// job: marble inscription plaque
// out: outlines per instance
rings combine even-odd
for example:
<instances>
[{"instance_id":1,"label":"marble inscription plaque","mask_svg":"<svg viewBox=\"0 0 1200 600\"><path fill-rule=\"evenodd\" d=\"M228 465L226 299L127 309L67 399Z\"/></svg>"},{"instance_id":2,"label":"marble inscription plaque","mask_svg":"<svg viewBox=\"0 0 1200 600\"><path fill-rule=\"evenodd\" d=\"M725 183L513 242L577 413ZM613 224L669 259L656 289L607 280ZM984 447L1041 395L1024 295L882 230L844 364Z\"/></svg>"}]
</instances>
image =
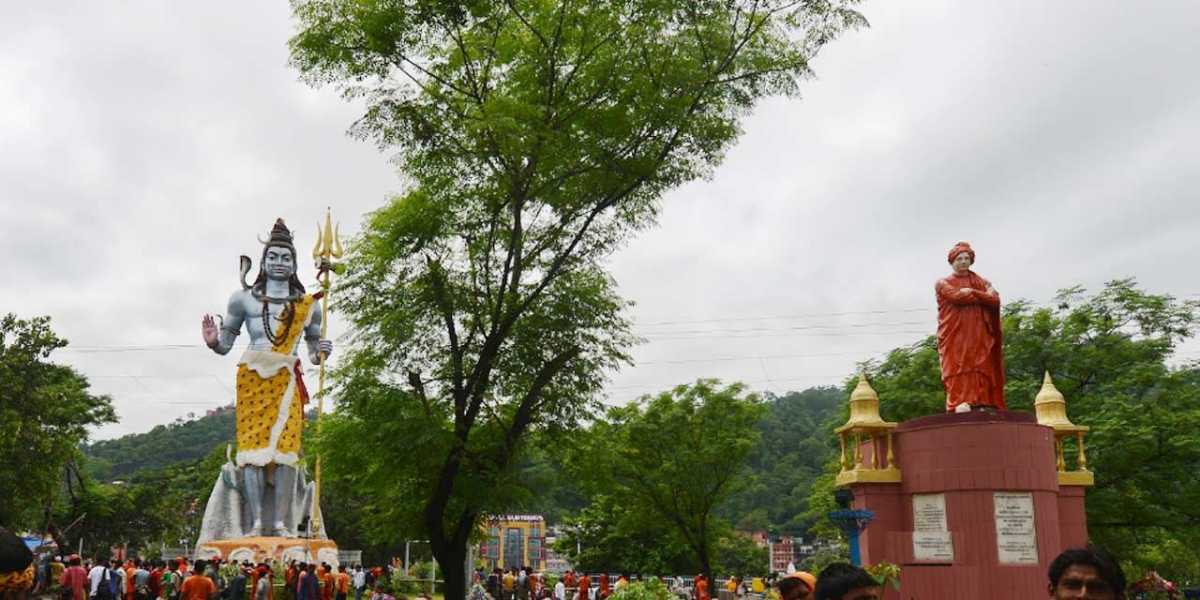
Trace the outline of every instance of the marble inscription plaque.
<instances>
[{"instance_id":1,"label":"marble inscription plaque","mask_svg":"<svg viewBox=\"0 0 1200 600\"><path fill-rule=\"evenodd\" d=\"M917 494L912 497L913 505L913 558L918 561L941 562L952 562L954 558L953 543L947 525L945 502L945 495L940 494Z\"/></svg>"},{"instance_id":2,"label":"marble inscription plaque","mask_svg":"<svg viewBox=\"0 0 1200 600\"><path fill-rule=\"evenodd\" d=\"M1038 564L1037 541L1034 516L1034 507L1032 494L1027 492L995 492L994 497L994 508L999 564L1016 565Z\"/></svg>"}]
</instances>

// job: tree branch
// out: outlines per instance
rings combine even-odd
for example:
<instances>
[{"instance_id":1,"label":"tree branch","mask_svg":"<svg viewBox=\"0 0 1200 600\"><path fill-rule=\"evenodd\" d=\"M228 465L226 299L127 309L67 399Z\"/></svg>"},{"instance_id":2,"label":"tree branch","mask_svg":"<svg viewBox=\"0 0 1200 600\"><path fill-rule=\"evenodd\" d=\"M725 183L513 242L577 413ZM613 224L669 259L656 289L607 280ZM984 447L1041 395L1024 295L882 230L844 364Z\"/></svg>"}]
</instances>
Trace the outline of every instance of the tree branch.
<instances>
[{"instance_id":1,"label":"tree branch","mask_svg":"<svg viewBox=\"0 0 1200 600\"><path fill-rule=\"evenodd\" d=\"M410 370L407 373L407 378L410 385L413 389L419 399L422 403L426 418L432 418L432 411L430 403L426 393L425 386L417 372Z\"/></svg>"}]
</instances>

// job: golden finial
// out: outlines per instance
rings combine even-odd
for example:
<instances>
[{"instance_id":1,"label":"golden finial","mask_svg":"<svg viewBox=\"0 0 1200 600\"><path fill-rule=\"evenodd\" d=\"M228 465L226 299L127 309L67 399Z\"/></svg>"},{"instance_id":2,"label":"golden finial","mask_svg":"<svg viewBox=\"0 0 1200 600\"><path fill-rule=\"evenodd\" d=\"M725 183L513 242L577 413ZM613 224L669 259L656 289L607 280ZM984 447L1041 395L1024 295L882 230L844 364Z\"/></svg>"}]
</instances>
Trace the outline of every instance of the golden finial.
<instances>
[{"instance_id":1,"label":"golden finial","mask_svg":"<svg viewBox=\"0 0 1200 600\"><path fill-rule=\"evenodd\" d=\"M1075 425L1070 421L1067 415L1065 397L1055 386L1048 370L1044 374L1043 384L1035 399L1035 411L1039 424L1050 426L1057 430L1076 429Z\"/></svg>"},{"instance_id":2,"label":"golden finial","mask_svg":"<svg viewBox=\"0 0 1200 600\"><path fill-rule=\"evenodd\" d=\"M889 425L881 417L879 411L879 397L868 381L865 373L860 373L859 381L850 396L850 415L848 421L838 430L844 430L856 427L879 427Z\"/></svg>"}]
</instances>

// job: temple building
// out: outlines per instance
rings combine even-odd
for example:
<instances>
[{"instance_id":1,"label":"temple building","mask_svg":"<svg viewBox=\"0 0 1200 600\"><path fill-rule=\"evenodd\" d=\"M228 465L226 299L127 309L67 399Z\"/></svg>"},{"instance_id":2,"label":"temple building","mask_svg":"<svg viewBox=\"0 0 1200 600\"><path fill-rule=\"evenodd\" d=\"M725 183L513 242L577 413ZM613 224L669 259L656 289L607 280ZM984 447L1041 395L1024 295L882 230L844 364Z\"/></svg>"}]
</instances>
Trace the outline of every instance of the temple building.
<instances>
[{"instance_id":1,"label":"temple building","mask_svg":"<svg viewBox=\"0 0 1200 600\"><path fill-rule=\"evenodd\" d=\"M479 547L479 555L484 566L489 570L496 567L504 569L530 567L535 571L545 571L547 559L545 518L541 515L523 514L494 516L484 521L483 526L486 531L486 537Z\"/></svg>"}]
</instances>

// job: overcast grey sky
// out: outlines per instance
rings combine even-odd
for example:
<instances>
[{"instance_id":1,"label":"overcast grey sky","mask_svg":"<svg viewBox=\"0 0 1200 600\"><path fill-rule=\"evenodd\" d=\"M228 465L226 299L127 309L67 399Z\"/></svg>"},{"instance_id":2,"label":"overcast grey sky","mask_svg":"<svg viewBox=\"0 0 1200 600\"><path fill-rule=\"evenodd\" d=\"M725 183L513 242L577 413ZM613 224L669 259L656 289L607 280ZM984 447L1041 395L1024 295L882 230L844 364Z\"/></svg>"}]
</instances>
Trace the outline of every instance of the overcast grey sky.
<instances>
[{"instance_id":1,"label":"overcast grey sky","mask_svg":"<svg viewBox=\"0 0 1200 600\"><path fill-rule=\"evenodd\" d=\"M1047 300L1061 287L1135 275L1149 291L1200 296L1195 270L1200 180L1200 5L1193 2L1030 2L866 2L861 8L873 27L848 34L825 49L801 98L768 100L745 124L745 134L713 178L668 193L659 225L613 257L612 269L647 341L634 352L639 364L614 376L609 401L618 402L704 376L743 380L760 390L780 392L842 381L856 363L934 331L932 282L948 270L944 254L956 240L969 240L979 253L976 268L1008 299ZM348 235L401 184L386 156L343 133L361 109L331 91L306 88L287 65L286 42L293 28L286 2L5 3L0 11L0 251L8 259L0 285L0 312L49 316L73 347L54 356L89 375L96 391L112 395L122 421L96 437L122 435L231 402L235 357L214 355L199 343L199 316L220 310L237 284L237 255L255 253L256 239L280 215L296 230L300 248L309 247L325 206L332 206ZM1200 357L1200 345L1188 344L1180 356Z\"/></svg>"}]
</instances>

